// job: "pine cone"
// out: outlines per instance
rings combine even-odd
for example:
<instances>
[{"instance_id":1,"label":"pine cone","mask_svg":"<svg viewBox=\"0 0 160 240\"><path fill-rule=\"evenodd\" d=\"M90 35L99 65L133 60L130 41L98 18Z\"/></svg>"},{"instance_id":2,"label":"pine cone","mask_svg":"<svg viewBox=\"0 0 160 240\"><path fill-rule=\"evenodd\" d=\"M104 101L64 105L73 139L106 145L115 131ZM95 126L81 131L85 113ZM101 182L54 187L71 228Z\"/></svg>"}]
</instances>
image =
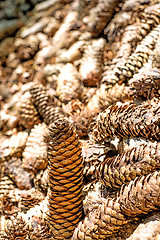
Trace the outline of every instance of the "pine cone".
<instances>
[{"instance_id":1,"label":"pine cone","mask_svg":"<svg viewBox=\"0 0 160 240\"><path fill-rule=\"evenodd\" d=\"M102 73L103 55L104 50L105 42L103 38L101 38L97 40L93 40L87 45L86 45L83 56L81 60L80 71L81 78L85 86L91 87L92 86L97 86L99 83L101 79Z\"/></svg>"},{"instance_id":2,"label":"pine cone","mask_svg":"<svg viewBox=\"0 0 160 240\"><path fill-rule=\"evenodd\" d=\"M153 173L146 176L142 176L141 179L137 178L129 183L128 186L123 185L120 192L118 201L120 204L122 213L126 215L127 216L132 217L137 216L141 214L145 214L149 212L159 208L160 206L160 171L157 171Z\"/></svg>"},{"instance_id":3,"label":"pine cone","mask_svg":"<svg viewBox=\"0 0 160 240\"><path fill-rule=\"evenodd\" d=\"M19 110L19 116L20 122L25 128L30 129L36 124L41 123L40 116L37 111L31 100L31 94L28 92L26 92L22 97L21 101L20 99Z\"/></svg>"},{"instance_id":4,"label":"pine cone","mask_svg":"<svg viewBox=\"0 0 160 240\"><path fill-rule=\"evenodd\" d=\"M143 70L147 70L147 73L145 72L137 74L134 78L130 80L130 94L134 96L134 99L141 99L146 100L151 99L155 97L159 98L160 96L160 91L159 93L160 87L160 71L157 70L159 69L148 69L150 70L145 69Z\"/></svg>"},{"instance_id":5,"label":"pine cone","mask_svg":"<svg viewBox=\"0 0 160 240\"><path fill-rule=\"evenodd\" d=\"M112 188L119 188L124 184L134 179L138 176L146 175L160 168L160 147L159 143L155 142L152 144L143 144L133 148L132 149L125 152L110 159L106 159L105 161L101 163L99 175L101 180L102 180L103 184Z\"/></svg>"},{"instance_id":6,"label":"pine cone","mask_svg":"<svg viewBox=\"0 0 160 240\"><path fill-rule=\"evenodd\" d=\"M154 98L145 102L138 106L132 104L126 103L108 107L105 111L99 114L95 121L90 124L89 130L90 134L90 138L97 142L104 141L104 139L118 137L124 137L128 138L137 136L138 137L143 137L149 139L158 140L160 139L159 132L159 100Z\"/></svg>"},{"instance_id":7,"label":"pine cone","mask_svg":"<svg viewBox=\"0 0 160 240\"><path fill-rule=\"evenodd\" d=\"M39 123L38 125L34 125L36 126L32 129L27 141L26 146L23 153L22 167L28 171L30 171L35 173L39 170L41 169L45 169L48 163L47 156L47 145L45 142L45 137L47 137L48 133L48 128L45 123Z\"/></svg>"},{"instance_id":8,"label":"pine cone","mask_svg":"<svg viewBox=\"0 0 160 240\"><path fill-rule=\"evenodd\" d=\"M82 216L82 162L81 149L80 145L79 140L71 124L64 120L58 120L49 126L48 156L50 164L49 171L49 184L50 188L49 201L49 211L48 220L53 233L54 239L70 239L75 228Z\"/></svg>"},{"instance_id":9,"label":"pine cone","mask_svg":"<svg viewBox=\"0 0 160 240\"><path fill-rule=\"evenodd\" d=\"M60 73L58 77L57 83L57 87L56 92L57 90L57 95L58 95L61 102L68 103L71 99L78 98L80 94L80 79L78 71L76 69L73 64L69 63L62 68Z\"/></svg>"}]
</instances>

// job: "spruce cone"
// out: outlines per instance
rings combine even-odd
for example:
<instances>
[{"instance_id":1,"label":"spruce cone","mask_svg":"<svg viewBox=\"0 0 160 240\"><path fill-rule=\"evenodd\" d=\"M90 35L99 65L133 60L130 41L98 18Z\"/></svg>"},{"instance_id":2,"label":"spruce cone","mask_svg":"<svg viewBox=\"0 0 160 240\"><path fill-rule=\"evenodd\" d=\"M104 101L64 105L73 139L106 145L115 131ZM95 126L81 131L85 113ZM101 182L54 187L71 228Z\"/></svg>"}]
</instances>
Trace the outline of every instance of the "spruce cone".
<instances>
[{"instance_id":1,"label":"spruce cone","mask_svg":"<svg viewBox=\"0 0 160 240\"><path fill-rule=\"evenodd\" d=\"M115 9L119 2L120 1L114 0L108 0L110 1L103 0L99 0L97 5L96 6L96 7L91 9L90 14L87 20L88 26L88 30L91 32L93 36L98 36L103 30L112 17L114 13Z\"/></svg>"},{"instance_id":2,"label":"spruce cone","mask_svg":"<svg viewBox=\"0 0 160 240\"><path fill-rule=\"evenodd\" d=\"M40 117L40 116L37 111L31 100L31 94L28 92L26 92L23 96L20 102L19 109L19 115L20 123L26 128L31 129L34 125L39 123L41 122Z\"/></svg>"},{"instance_id":3,"label":"spruce cone","mask_svg":"<svg viewBox=\"0 0 160 240\"><path fill-rule=\"evenodd\" d=\"M90 134L90 138L97 142L105 141L103 139L118 137L127 137L125 138L134 137L141 137L155 140L160 141L159 124L159 106L160 104L159 100L154 98L145 102L138 106L133 104L125 103L121 103L118 105L108 107L105 111L99 114L95 121L91 123L89 128Z\"/></svg>"},{"instance_id":4,"label":"spruce cone","mask_svg":"<svg viewBox=\"0 0 160 240\"><path fill-rule=\"evenodd\" d=\"M156 170L156 169L160 169L160 144L156 142L152 143L154 144L143 144L133 148L115 157L110 159L106 159L105 161L101 163L99 175L104 185L108 186L112 188L120 188L123 184L128 182L134 179L138 176L146 175Z\"/></svg>"},{"instance_id":5,"label":"spruce cone","mask_svg":"<svg viewBox=\"0 0 160 240\"><path fill-rule=\"evenodd\" d=\"M100 202L98 206L96 204L95 209L93 209L84 219L84 220L79 223L77 228L76 228L72 238L72 240L79 240L83 239L87 240L98 239L105 239L110 236L116 231L123 227L126 224L132 220L127 217L121 212L120 205L117 200L99 198L99 202Z\"/></svg>"},{"instance_id":6,"label":"spruce cone","mask_svg":"<svg viewBox=\"0 0 160 240\"><path fill-rule=\"evenodd\" d=\"M45 123L39 123L38 125L34 125L36 126L32 129L27 141L26 146L23 153L23 160L22 167L28 171L34 172L35 174L38 170L42 169L45 169L48 163L47 156L47 145L45 142L45 137L47 137L48 133L48 128Z\"/></svg>"},{"instance_id":7,"label":"spruce cone","mask_svg":"<svg viewBox=\"0 0 160 240\"><path fill-rule=\"evenodd\" d=\"M118 202L119 201L121 208L122 213L126 215L127 216L132 217L137 216L141 214L145 214L152 210L158 209L160 206L160 171L157 171L153 173L146 176L143 176L139 179L137 178L129 183L128 186L123 185L121 189Z\"/></svg>"},{"instance_id":8,"label":"spruce cone","mask_svg":"<svg viewBox=\"0 0 160 240\"><path fill-rule=\"evenodd\" d=\"M144 176L139 179L137 178L133 181L130 182L128 186L123 186L120 193L118 197L114 199L109 199L99 198L99 205L94 208L84 219L84 220L80 222L73 235L72 240L79 240L84 239L88 240L97 239L105 239L110 236L116 231L123 227L127 223L134 219L131 217L137 216L143 213L145 214L160 207L160 172L155 172L154 174L150 174L145 177ZM93 198L95 197L93 194Z\"/></svg>"},{"instance_id":9,"label":"spruce cone","mask_svg":"<svg viewBox=\"0 0 160 240\"><path fill-rule=\"evenodd\" d=\"M80 79L78 71L76 69L73 64L69 63L62 68L60 73L58 77L57 84L57 88L56 90L60 100L65 103L66 103L72 100L70 99L75 99L79 97L80 93Z\"/></svg>"},{"instance_id":10,"label":"spruce cone","mask_svg":"<svg viewBox=\"0 0 160 240\"><path fill-rule=\"evenodd\" d=\"M72 235L75 228L82 216L82 162L81 149L78 137L71 124L64 120L58 120L49 126L48 156L50 164L49 171L49 184L50 188L49 201L49 211L48 220L53 233L54 239L70 239Z\"/></svg>"},{"instance_id":11,"label":"spruce cone","mask_svg":"<svg viewBox=\"0 0 160 240\"><path fill-rule=\"evenodd\" d=\"M135 73L137 73L140 68L147 62L150 54L151 54L151 50L153 50L160 33L160 25L159 25L150 32L141 42L137 47L135 50L135 52L131 55L129 57L125 64L121 67L117 68L117 72L116 74L119 79L119 84L120 84L125 81L132 77Z\"/></svg>"},{"instance_id":12,"label":"spruce cone","mask_svg":"<svg viewBox=\"0 0 160 240\"><path fill-rule=\"evenodd\" d=\"M89 87L98 85L101 79L102 73L103 55L104 50L105 42L103 38L101 38L97 40L92 40L85 48L83 56L81 60L80 72L82 80L84 83L84 85Z\"/></svg>"},{"instance_id":13,"label":"spruce cone","mask_svg":"<svg viewBox=\"0 0 160 240\"><path fill-rule=\"evenodd\" d=\"M35 105L37 110L44 120L44 122L48 125L52 123L53 121L64 117L62 112L61 111L59 107L54 107L54 105L57 105L55 99L51 99L55 101L55 102L51 103L51 100L49 94L47 94L46 88L42 85L36 85L31 87L30 92L32 96L34 105Z\"/></svg>"},{"instance_id":14,"label":"spruce cone","mask_svg":"<svg viewBox=\"0 0 160 240\"><path fill-rule=\"evenodd\" d=\"M139 99L146 100L151 99L155 97L159 98L160 96L160 71L157 70L159 69L150 69L147 73L145 72L142 76L138 76L141 74L137 74L134 78L130 80L130 94L134 96L134 99Z\"/></svg>"},{"instance_id":15,"label":"spruce cone","mask_svg":"<svg viewBox=\"0 0 160 240\"><path fill-rule=\"evenodd\" d=\"M47 93L46 89L43 85L39 84L41 85L33 85L30 90L31 95L33 100L33 103L41 116L44 118L46 109L46 107L48 104L50 100L49 95Z\"/></svg>"}]
</instances>

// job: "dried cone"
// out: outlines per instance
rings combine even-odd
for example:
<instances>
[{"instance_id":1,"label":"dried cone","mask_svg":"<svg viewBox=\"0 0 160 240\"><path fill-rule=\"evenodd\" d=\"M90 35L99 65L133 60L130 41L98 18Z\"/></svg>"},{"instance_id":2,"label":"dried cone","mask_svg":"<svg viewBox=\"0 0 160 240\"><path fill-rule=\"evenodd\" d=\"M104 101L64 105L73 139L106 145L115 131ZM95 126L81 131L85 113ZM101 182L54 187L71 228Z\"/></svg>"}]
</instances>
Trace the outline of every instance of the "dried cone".
<instances>
[{"instance_id":1,"label":"dried cone","mask_svg":"<svg viewBox=\"0 0 160 240\"><path fill-rule=\"evenodd\" d=\"M78 98L80 94L80 79L78 71L76 69L73 64L69 63L62 68L60 73L58 77L57 84L57 88L56 90L60 100L65 103L69 102L72 99Z\"/></svg>"},{"instance_id":2,"label":"dried cone","mask_svg":"<svg viewBox=\"0 0 160 240\"><path fill-rule=\"evenodd\" d=\"M48 163L47 156L47 145L45 141L45 137L47 137L48 133L48 128L46 124L44 123L40 123L37 125L35 125L33 129L32 129L27 141L26 146L23 153L23 160L22 167L28 171L34 172L35 174L38 170L42 169L45 169Z\"/></svg>"},{"instance_id":3,"label":"dried cone","mask_svg":"<svg viewBox=\"0 0 160 240\"><path fill-rule=\"evenodd\" d=\"M49 95L46 89L43 85L39 84L31 87L30 92L32 96L33 102L37 110L44 120L44 121L46 124L50 124L54 121L55 121L60 118L63 118L64 116L59 107L55 107L54 105L58 105L57 104L55 99L52 99L52 102Z\"/></svg>"},{"instance_id":4,"label":"dried cone","mask_svg":"<svg viewBox=\"0 0 160 240\"><path fill-rule=\"evenodd\" d=\"M152 68L154 69L149 69L146 74L146 71L140 74L135 75L135 77L134 78L130 80L130 94L134 96L134 99L141 99L146 100L151 99L155 97L159 98L160 96L160 71L157 70L159 69L156 69ZM143 69L146 70L148 69Z\"/></svg>"},{"instance_id":5,"label":"dried cone","mask_svg":"<svg viewBox=\"0 0 160 240\"><path fill-rule=\"evenodd\" d=\"M120 205L117 200L109 199L99 198L99 203L98 205L96 204L94 209L84 218L84 220L79 223L77 228L76 228L72 238L72 240L79 240L86 239L84 240L101 239L105 239L110 236L116 231L120 229L126 224L132 220L130 219L124 215L121 211ZM93 197L94 199L94 194Z\"/></svg>"},{"instance_id":6,"label":"dried cone","mask_svg":"<svg viewBox=\"0 0 160 240\"><path fill-rule=\"evenodd\" d=\"M31 100L31 94L28 92L26 92L22 97L21 101L20 99L19 110L19 115L20 123L26 128L31 129L34 125L39 123L41 122L39 113L37 111Z\"/></svg>"},{"instance_id":7,"label":"dried cone","mask_svg":"<svg viewBox=\"0 0 160 240\"><path fill-rule=\"evenodd\" d=\"M90 138L97 142L101 142L108 138L114 138L115 136L120 137L127 137L125 138L134 137L141 137L155 140L159 141L160 137L159 130L159 123L160 117L159 112L160 100L155 98L154 99L143 102L141 105L137 106L133 104L125 103L121 103L114 106L109 106L106 110L99 114L95 121L91 123L89 128L90 134Z\"/></svg>"},{"instance_id":8,"label":"dried cone","mask_svg":"<svg viewBox=\"0 0 160 240\"><path fill-rule=\"evenodd\" d=\"M109 199L99 198L100 204L93 209L84 219L84 220L80 222L73 235L72 240L78 240L85 239L89 240L96 239L105 239L113 234L113 233L121 228L127 223L133 220L133 217L141 214L145 214L160 207L160 172L154 172L156 173L150 174L145 177L144 176L139 179L137 178L133 181L130 182L128 186L123 186L120 193L118 197L114 199Z\"/></svg>"},{"instance_id":9,"label":"dried cone","mask_svg":"<svg viewBox=\"0 0 160 240\"><path fill-rule=\"evenodd\" d=\"M105 40L102 38L101 38L97 40L94 40L87 45L84 52L83 56L81 60L80 72L82 80L85 86L89 87L98 85L101 79L102 73L103 54L104 49L105 45Z\"/></svg>"},{"instance_id":10,"label":"dried cone","mask_svg":"<svg viewBox=\"0 0 160 240\"><path fill-rule=\"evenodd\" d=\"M140 179L136 178L135 180L130 182L128 186L123 185L120 192L119 199L119 204L120 202L122 212L126 215L132 217L137 216L141 214L145 214L152 210L158 209L160 206L160 171L157 171L153 173L146 176L142 176Z\"/></svg>"},{"instance_id":11,"label":"dried cone","mask_svg":"<svg viewBox=\"0 0 160 240\"><path fill-rule=\"evenodd\" d=\"M7 222L5 229L4 236L3 234L1 239L13 240L17 239L16 240L20 239L24 240L22 239L28 239L29 227L26 223L22 218L23 217L16 217L18 218L13 218L12 220Z\"/></svg>"},{"instance_id":12,"label":"dried cone","mask_svg":"<svg viewBox=\"0 0 160 240\"><path fill-rule=\"evenodd\" d=\"M76 226L80 220L82 216L82 160L80 143L76 133L71 124L66 120L58 120L54 123L49 126L48 152L48 156L50 165L49 168L49 184L50 188L49 199L49 211L48 220L53 233L54 239L70 239Z\"/></svg>"},{"instance_id":13,"label":"dried cone","mask_svg":"<svg viewBox=\"0 0 160 240\"><path fill-rule=\"evenodd\" d=\"M133 148L115 157L110 159L106 159L101 165L99 174L102 181L104 185L109 186L109 187L118 189L119 188L124 184L134 179L138 176L146 175L156 170L156 169L160 169L160 144L156 142L149 144L143 144Z\"/></svg>"}]
</instances>

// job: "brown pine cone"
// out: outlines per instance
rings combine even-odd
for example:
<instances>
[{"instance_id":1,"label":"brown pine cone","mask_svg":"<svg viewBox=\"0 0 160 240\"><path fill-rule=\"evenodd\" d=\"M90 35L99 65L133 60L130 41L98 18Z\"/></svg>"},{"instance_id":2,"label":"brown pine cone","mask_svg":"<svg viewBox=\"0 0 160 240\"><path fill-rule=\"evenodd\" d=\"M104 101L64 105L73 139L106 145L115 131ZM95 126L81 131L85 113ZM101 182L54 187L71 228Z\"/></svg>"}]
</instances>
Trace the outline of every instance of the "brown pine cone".
<instances>
[{"instance_id":1,"label":"brown pine cone","mask_svg":"<svg viewBox=\"0 0 160 240\"><path fill-rule=\"evenodd\" d=\"M103 59L103 55L105 44L105 40L102 38L101 38L97 40L92 40L92 42L88 43L85 47L84 53L82 58L81 61L80 69L79 69L82 81L83 81L84 85L89 87L94 86L98 86L102 76L102 69Z\"/></svg>"},{"instance_id":2,"label":"brown pine cone","mask_svg":"<svg viewBox=\"0 0 160 240\"><path fill-rule=\"evenodd\" d=\"M83 221L80 222L73 235L72 240L79 240L83 239L87 240L98 239L105 239L110 236L116 231L123 227L126 224L131 221L133 221L133 217L141 214L145 214L160 207L160 173L158 170L156 173L150 174L145 177L137 178L133 181L131 181L127 187L124 184L118 197L114 199L105 199L100 197L98 198L99 202L98 207L96 204L94 209L85 217ZM93 199L95 196L93 194Z\"/></svg>"},{"instance_id":3,"label":"brown pine cone","mask_svg":"<svg viewBox=\"0 0 160 240\"><path fill-rule=\"evenodd\" d=\"M72 99L78 98L80 94L80 78L79 73L76 69L74 65L70 63L68 63L62 68L60 73L58 77L57 83L57 87L56 92L57 90L57 95L58 95L61 102L67 103Z\"/></svg>"},{"instance_id":4,"label":"brown pine cone","mask_svg":"<svg viewBox=\"0 0 160 240\"><path fill-rule=\"evenodd\" d=\"M100 166L99 176L102 181L103 184L112 188L116 188L117 189L121 187L123 183L124 184L134 179L138 176L146 175L160 168L160 144L156 142L152 143L154 144L142 144L127 151L110 159L109 158L102 162Z\"/></svg>"},{"instance_id":5,"label":"brown pine cone","mask_svg":"<svg viewBox=\"0 0 160 240\"><path fill-rule=\"evenodd\" d=\"M36 173L37 171L41 169L45 169L48 163L47 156L47 145L45 141L45 137L47 137L48 133L48 128L45 123L40 123L37 125L35 125L30 134L26 143L26 146L23 153L22 167L26 170L30 172Z\"/></svg>"},{"instance_id":6,"label":"brown pine cone","mask_svg":"<svg viewBox=\"0 0 160 240\"><path fill-rule=\"evenodd\" d=\"M141 214L145 214L160 207L160 171L156 171L156 172L150 174L146 176L142 176L139 180L137 177L134 181L130 181L130 182L127 186L123 185L120 192L118 201L120 204L122 213L126 215L127 216L132 217L137 216Z\"/></svg>"},{"instance_id":7,"label":"brown pine cone","mask_svg":"<svg viewBox=\"0 0 160 240\"><path fill-rule=\"evenodd\" d=\"M63 119L64 120L58 120L49 126L49 132L48 147L49 169L49 187L50 185L49 203L48 207L49 209L49 213L47 218L50 224L53 233L54 239L70 239L76 226L80 220L82 216L82 180L83 182L82 173L82 160L80 143L76 133L72 125L68 121Z\"/></svg>"},{"instance_id":8,"label":"brown pine cone","mask_svg":"<svg viewBox=\"0 0 160 240\"><path fill-rule=\"evenodd\" d=\"M20 123L26 128L30 129L36 124L40 123L41 121L40 116L36 109L31 100L31 94L28 92L26 92L22 97L21 101L20 99L19 110L19 115Z\"/></svg>"},{"instance_id":9,"label":"brown pine cone","mask_svg":"<svg viewBox=\"0 0 160 240\"><path fill-rule=\"evenodd\" d=\"M134 96L134 99L139 99L146 100L151 99L155 97L159 98L160 96L160 71L157 69L153 69L155 68L147 70L148 69L144 69L145 72L135 75L135 77L134 78L130 80L130 94Z\"/></svg>"},{"instance_id":10,"label":"brown pine cone","mask_svg":"<svg viewBox=\"0 0 160 240\"><path fill-rule=\"evenodd\" d=\"M160 103L158 99L154 98L154 99L144 102L140 105L137 106L133 104L125 103L121 103L114 106L108 107L104 112L100 113L96 119L90 124L89 131L90 138L97 142L101 142L108 138L114 138L115 136L120 137L126 138L133 137L141 137L149 139L158 140L160 139L159 130L159 105Z\"/></svg>"}]
</instances>

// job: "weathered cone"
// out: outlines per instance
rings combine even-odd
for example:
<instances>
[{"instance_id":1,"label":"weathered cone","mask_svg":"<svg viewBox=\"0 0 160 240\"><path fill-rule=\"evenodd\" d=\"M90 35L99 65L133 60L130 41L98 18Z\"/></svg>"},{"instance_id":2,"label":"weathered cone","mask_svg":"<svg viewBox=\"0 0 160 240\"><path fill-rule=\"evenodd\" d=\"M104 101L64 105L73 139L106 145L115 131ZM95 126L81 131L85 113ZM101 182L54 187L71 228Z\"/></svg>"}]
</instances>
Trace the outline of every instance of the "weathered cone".
<instances>
[{"instance_id":1,"label":"weathered cone","mask_svg":"<svg viewBox=\"0 0 160 240\"><path fill-rule=\"evenodd\" d=\"M98 239L105 239L110 236L116 231L122 227L127 223L134 219L131 217L137 216L141 214L145 214L160 207L160 171L155 172L155 173L144 176L139 179L137 178L133 181L130 182L128 186L123 186L120 193L118 197L114 199L108 199L100 198L101 204L86 216L84 220L80 222L73 235L72 240L79 240L83 239L87 240Z\"/></svg>"},{"instance_id":2,"label":"weathered cone","mask_svg":"<svg viewBox=\"0 0 160 240\"><path fill-rule=\"evenodd\" d=\"M124 184L134 179L138 176L141 176L146 175L158 169L160 169L160 144L156 142L152 143L154 144L143 144L133 148L132 149L125 152L116 156L116 157L106 159L105 161L101 163L100 168L99 175L102 182L105 186L109 186L109 187L118 189L119 188Z\"/></svg>"},{"instance_id":3,"label":"weathered cone","mask_svg":"<svg viewBox=\"0 0 160 240\"><path fill-rule=\"evenodd\" d=\"M49 199L49 209L48 220L53 233L54 239L70 239L76 226L81 219L82 215L82 183L83 179L82 174L82 160L80 143L76 133L72 125L68 121L64 119L65 120L58 120L49 126L49 132L48 147L49 169L49 184L50 188Z\"/></svg>"},{"instance_id":4,"label":"weathered cone","mask_svg":"<svg viewBox=\"0 0 160 240\"><path fill-rule=\"evenodd\" d=\"M154 99L144 102L140 105L137 106L133 104L125 103L121 103L114 106L110 106L104 111L99 114L95 121L90 124L89 130L90 138L97 142L101 142L108 138L114 138L115 136L120 137L126 138L133 137L141 137L145 138L159 141L160 137L159 127L160 115L159 113L160 103L159 99L154 98Z\"/></svg>"},{"instance_id":5,"label":"weathered cone","mask_svg":"<svg viewBox=\"0 0 160 240\"><path fill-rule=\"evenodd\" d=\"M39 84L40 85L35 85L31 87L30 92L32 96L33 102L37 110L44 120L45 123L49 125L50 124L54 121L55 121L60 118L63 118L64 116L62 112L59 107L55 107L54 104L55 106L54 100L56 99L51 99L54 101L52 102L50 98L50 97L47 93L46 89L43 85Z\"/></svg>"}]
</instances>

